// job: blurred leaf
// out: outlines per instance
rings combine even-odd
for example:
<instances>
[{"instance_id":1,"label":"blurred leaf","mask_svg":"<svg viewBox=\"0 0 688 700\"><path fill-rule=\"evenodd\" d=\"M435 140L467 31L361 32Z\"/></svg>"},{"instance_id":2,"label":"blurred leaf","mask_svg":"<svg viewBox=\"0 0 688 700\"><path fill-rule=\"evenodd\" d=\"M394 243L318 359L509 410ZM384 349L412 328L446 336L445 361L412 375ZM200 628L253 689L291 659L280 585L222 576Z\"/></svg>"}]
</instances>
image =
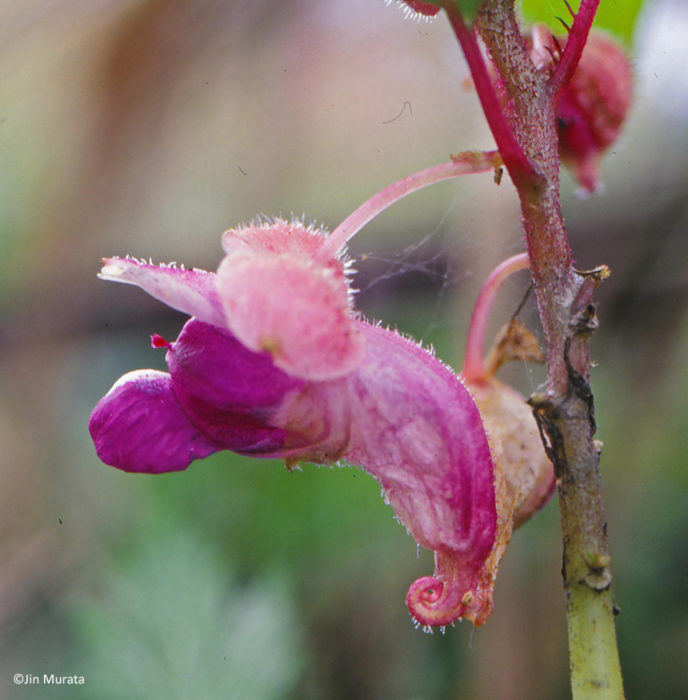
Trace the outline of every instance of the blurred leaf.
<instances>
[{"instance_id":1,"label":"blurred leaf","mask_svg":"<svg viewBox=\"0 0 688 700\"><path fill-rule=\"evenodd\" d=\"M631 46L635 26L644 0L606 0L601 2L597 12L594 27L608 31L623 42L627 46ZM527 23L544 22L557 34L561 35L564 30L557 16L570 24L571 18L563 0L522 0L522 14ZM571 0L571 7L575 10L581 3Z\"/></svg>"},{"instance_id":2,"label":"blurred leaf","mask_svg":"<svg viewBox=\"0 0 688 700\"><path fill-rule=\"evenodd\" d=\"M245 568L238 575L265 570L265 566L303 567L314 560L331 561L331 551L338 551L337 563L358 558L364 553L379 555L381 550L387 552L397 547L406 552L414 550L415 545L395 520L393 510L384 504L378 484L368 475L356 469L342 468L320 468L305 463L302 471L287 472L282 462L250 459L224 451L192 465L187 472L145 479L150 488L151 508L157 517L174 517L180 522L193 523L203 531L213 532L214 542L228 555L241 561Z\"/></svg>"},{"instance_id":3,"label":"blurred leaf","mask_svg":"<svg viewBox=\"0 0 688 700\"><path fill-rule=\"evenodd\" d=\"M87 671L87 682L93 697L105 700L163 698L183 700L193 697L222 700L236 698L276 699L285 697L299 677L303 664L302 642L292 600L282 580L274 576L241 587L230 575L207 543L177 528L156 528L157 534L139 533L140 540L127 561L112 564L106 573L104 594L80 606L74 614L83 651L78 664Z\"/></svg>"}]
</instances>

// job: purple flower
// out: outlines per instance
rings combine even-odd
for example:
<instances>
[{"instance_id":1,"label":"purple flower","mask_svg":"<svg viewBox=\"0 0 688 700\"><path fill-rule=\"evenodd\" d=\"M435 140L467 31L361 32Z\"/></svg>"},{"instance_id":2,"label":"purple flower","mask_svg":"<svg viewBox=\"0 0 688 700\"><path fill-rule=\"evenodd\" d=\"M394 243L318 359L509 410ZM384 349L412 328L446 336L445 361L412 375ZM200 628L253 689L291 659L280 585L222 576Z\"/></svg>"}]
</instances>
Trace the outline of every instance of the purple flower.
<instances>
[{"instance_id":1,"label":"purple flower","mask_svg":"<svg viewBox=\"0 0 688 700\"><path fill-rule=\"evenodd\" d=\"M100 278L134 284L165 303L192 316L173 343L153 335L153 346L167 348L168 373L145 369L125 374L97 404L88 425L100 460L125 471L155 473L185 469L191 461L225 449L249 456L283 458L289 468L302 460L322 464L345 462L361 466L379 482L387 500L419 544L435 552L436 576L419 579L411 587L406 601L413 618L423 626L444 625L464 616L480 625L491 612L494 573L506 543L498 535L498 519L507 520L510 535L513 509L505 516L497 505L495 463L479 411L464 383L432 354L398 333L359 319L353 311L345 261L337 257L321 261L317 254L325 239L321 231L280 220L228 231L222 239L226 255L216 273L147 264L131 259L105 259Z\"/></svg>"}]
</instances>

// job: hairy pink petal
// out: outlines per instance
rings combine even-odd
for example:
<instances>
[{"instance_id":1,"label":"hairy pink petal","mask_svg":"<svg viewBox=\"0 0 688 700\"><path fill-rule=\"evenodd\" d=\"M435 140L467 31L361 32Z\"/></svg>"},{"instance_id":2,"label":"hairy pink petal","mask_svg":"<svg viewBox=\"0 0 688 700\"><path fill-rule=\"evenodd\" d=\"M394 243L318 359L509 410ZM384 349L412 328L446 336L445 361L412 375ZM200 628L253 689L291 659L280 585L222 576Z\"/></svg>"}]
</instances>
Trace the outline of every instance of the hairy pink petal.
<instances>
[{"instance_id":1,"label":"hairy pink petal","mask_svg":"<svg viewBox=\"0 0 688 700\"><path fill-rule=\"evenodd\" d=\"M293 376L311 380L327 380L347 375L361 362L364 354L364 340L351 316L348 286L342 264L333 259L323 264L314 262L312 255L324 239L301 226L285 230L285 222L279 222L270 228L247 229L225 234L224 245L231 253L224 258L217 272L217 290L226 315L226 324L233 334L249 348L257 352L266 351L272 356L276 365Z\"/></svg>"},{"instance_id":2,"label":"hairy pink petal","mask_svg":"<svg viewBox=\"0 0 688 700\"><path fill-rule=\"evenodd\" d=\"M389 500L420 544L431 549L447 548L456 551L475 551L478 544L478 557L489 553L494 533L495 513L491 454L479 412L469 393L455 374L426 350L397 333L359 322L367 341L368 351L365 362L349 380L352 396L354 428L347 457L364 465L381 483Z\"/></svg>"},{"instance_id":3,"label":"hairy pink petal","mask_svg":"<svg viewBox=\"0 0 688 700\"><path fill-rule=\"evenodd\" d=\"M222 247L226 254L251 251L257 253L287 254L303 260L311 260L323 244L325 232L319 229L307 227L300 221L294 221L288 222L282 219L230 229L222 235Z\"/></svg>"},{"instance_id":4,"label":"hairy pink petal","mask_svg":"<svg viewBox=\"0 0 688 700\"><path fill-rule=\"evenodd\" d=\"M99 275L100 279L136 285L155 298L173 308L212 324L225 327L224 315L215 288L215 274L197 269L191 270L169 266L158 266L127 258L103 258L104 265Z\"/></svg>"},{"instance_id":5,"label":"hairy pink petal","mask_svg":"<svg viewBox=\"0 0 688 700\"><path fill-rule=\"evenodd\" d=\"M138 370L124 375L98 403L91 414L89 429L99 458L105 463L129 472L160 473L185 469L193 460L205 457L223 448L200 432L189 420L177 401L171 386L170 375L154 370Z\"/></svg>"},{"instance_id":6,"label":"hairy pink petal","mask_svg":"<svg viewBox=\"0 0 688 700\"><path fill-rule=\"evenodd\" d=\"M475 594L481 567L492 548L496 530L496 514L492 457L480 415L470 395L456 375L428 352L398 334L361 323L368 350L364 363L349 379L352 402L352 436L345 458L360 465L377 479L398 516L420 545L436 551L436 578L429 577L412 586L408 603L411 614L423 625L445 625L467 612L461 600ZM430 601L437 592L436 580L442 582L445 594Z\"/></svg>"}]
</instances>

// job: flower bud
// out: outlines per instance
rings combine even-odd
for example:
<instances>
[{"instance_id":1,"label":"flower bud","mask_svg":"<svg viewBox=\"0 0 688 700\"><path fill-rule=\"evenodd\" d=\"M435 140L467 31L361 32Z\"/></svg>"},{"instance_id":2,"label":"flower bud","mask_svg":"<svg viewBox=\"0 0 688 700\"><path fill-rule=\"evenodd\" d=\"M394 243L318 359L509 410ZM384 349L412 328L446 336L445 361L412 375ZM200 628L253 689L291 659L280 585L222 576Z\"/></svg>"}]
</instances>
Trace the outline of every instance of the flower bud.
<instances>
[{"instance_id":1,"label":"flower bud","mask_svg":"<svg viewBox=\"0 0 688 700\"><path fill-rule=\"evenodd\" d=\"M557 106L560 158L572 169L581 186L590 193L597 189L601 156L617 139L630 105L632 93L632 74L629 60L619 45L609 38L601 35L592 35L588 40L577 68L569 85L562 91Z\"/></svg>"},{"instance_id":2,"label":"flower bud","mask_svg":"<svg viewBox=\"0 0 688 700\"><path fill-rule=\"evenodd\" d=\"M603 154L617 139L630 105L632 94L632 73L629 59L622 49L613 39L601 34L591 34L588 38L579 63L569 84L561 90L556 107L560 157L563 163L570 167L582 188L591 193L598 189L600 161ZM565 49L566 39L555 39L543 24L533 27L530 54L537 69L543 71L553 71L560 54Z\"/></svg>"}]
</instances>

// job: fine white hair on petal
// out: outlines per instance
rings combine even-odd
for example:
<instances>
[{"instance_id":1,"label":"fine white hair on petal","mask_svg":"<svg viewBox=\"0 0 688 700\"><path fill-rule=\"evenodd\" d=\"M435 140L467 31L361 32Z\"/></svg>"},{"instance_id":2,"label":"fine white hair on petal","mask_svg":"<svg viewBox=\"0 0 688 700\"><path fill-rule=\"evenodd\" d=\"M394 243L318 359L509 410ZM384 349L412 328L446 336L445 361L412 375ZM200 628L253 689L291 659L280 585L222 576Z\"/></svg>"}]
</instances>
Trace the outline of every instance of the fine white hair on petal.
<instances>
[{"instance_id":1,"label":"fine white hair on petal","mask_svg":"<svg viewBox=\"0 0 688 700\"><path fill-rule=\"evenodd\" d=\"M422 21L430 23L435 21L437 15L430 16L416 11L402 0L385 0L385 4L389 6L393 4L400 9L401 9L404 14L405 19L409 19L418 22Z\"/></svg>"},{"instance_id":2,"label":"fine white hair on petal","mask_svg":"<svg viewBox=\"0 0 688 700\"><path fill-rule=\"evenodd\" d=\"M437 360L446 368L455 373L452 367L447 363L436 357L435 349L432 345L426 346L423 344L422 340L418 340L409 334L401 332L398 328L393 328L388 325L384 326L384 330L393 333L412 345L422 350ZM377 320L368 322L375 327L383 328L383 321Z\"/></svg>"},{"instance_id":3,"label":"fine white hair on petal","mask_svg":"<svg viewBox=\"0 0 688 700\"><path fill-rule=\"evenodd\" d=\"M124 269L117 266L117 261L121 260L134 262L139 264L162 268L166 268L184 270L186 269L183 263L177 263L175 260L167 263L154 263L150 257L147 259L130 255L126 255L123 257L115 257L109 258L110 262L106 264L100 272L106 272L110 274L117 274L118 269L120 272ZM199 272L208 272L194 267L192 271Z\"/></svg>"},{"instance_id":4,"label":"fine white hair on petal","mask_svg":"<svg viewBox=\"0 0 688 700\"><path fill-rule=\"evenodd\" d=\"M311 236L325 240L332 234L327 227L318 223L316 219L312 219L304 213L298 216L292 212L288 220L280 214L274 217L263 213L257 215L250 221L237 224L223 233L223 238L233 233L240 233L251 229L268 230L277 226L297 227ZM333 257L342 267L343 271L346 276L352 275L355 271L349 267L353 261L349 254L346 246L342 246Z\"/></svg>"},{"instance_id":5,"label":"fine white hair on petal","mask_svg":"<svg viewBox=\"0 0 688 700\"><path fill-rule=\"evenodd\" d=\"M183 263L178 263L173 261L168 263L153 263L151 258L146 259L128 255L122 257L118 257L106 258L98 277L103 278L109 278L116 277L123 274L128 267L121 264L123 262L132 262L140 265L144 265L162 269L173 269L183 271L188 270ZM205 275L212 274L209 271L194 267L189 269L192 272Z\"/></svg>"},{"instance_id":6,"label":"fine white hair on petal","mask_svg":"<svg viewBox=\"0 0 688 700\"><path fill-rule=\"evenodd\" d=\"M315 219L310 219L304 213L299 217L292 212L289 219L286 218L281 215L273 216L262 213L255 216L252 220L242 222L231 228L230 231L240 231L253 228L268 229L276 225L285 224L283 225L299 226L308 233L321 236L326 239L330 233L328 229L324 226L319 225Z\"/></svg>"},{"instance_id":7,"label":"fine white hair on petal","mask_svg":"<svg viewBox=\"0 0 688 700\"><path fill-rule=\"evenodd\" d=\"M326 227L319 225L316 219L303 212L299 215L297 215L291 211L289 223L293 225L301 225L307 231L310 233L315 233L324 237L328 237L330 233Z\"/></svg>"},{"instance_id":8,"label":"fine white hair on petal","mask_svg":"<svg viewBox=\"0 0 688 700\"><path fill-rule=\"evenodd\" d=\"M150 295L169 306L189 315L222 328L226 327L226 321L215 288L215 273L199 270L189 270L172 265L157 265L132 258L102 258L103 267L98 275L100 279L135 285Z\"/></svg>"}]
</instances>

